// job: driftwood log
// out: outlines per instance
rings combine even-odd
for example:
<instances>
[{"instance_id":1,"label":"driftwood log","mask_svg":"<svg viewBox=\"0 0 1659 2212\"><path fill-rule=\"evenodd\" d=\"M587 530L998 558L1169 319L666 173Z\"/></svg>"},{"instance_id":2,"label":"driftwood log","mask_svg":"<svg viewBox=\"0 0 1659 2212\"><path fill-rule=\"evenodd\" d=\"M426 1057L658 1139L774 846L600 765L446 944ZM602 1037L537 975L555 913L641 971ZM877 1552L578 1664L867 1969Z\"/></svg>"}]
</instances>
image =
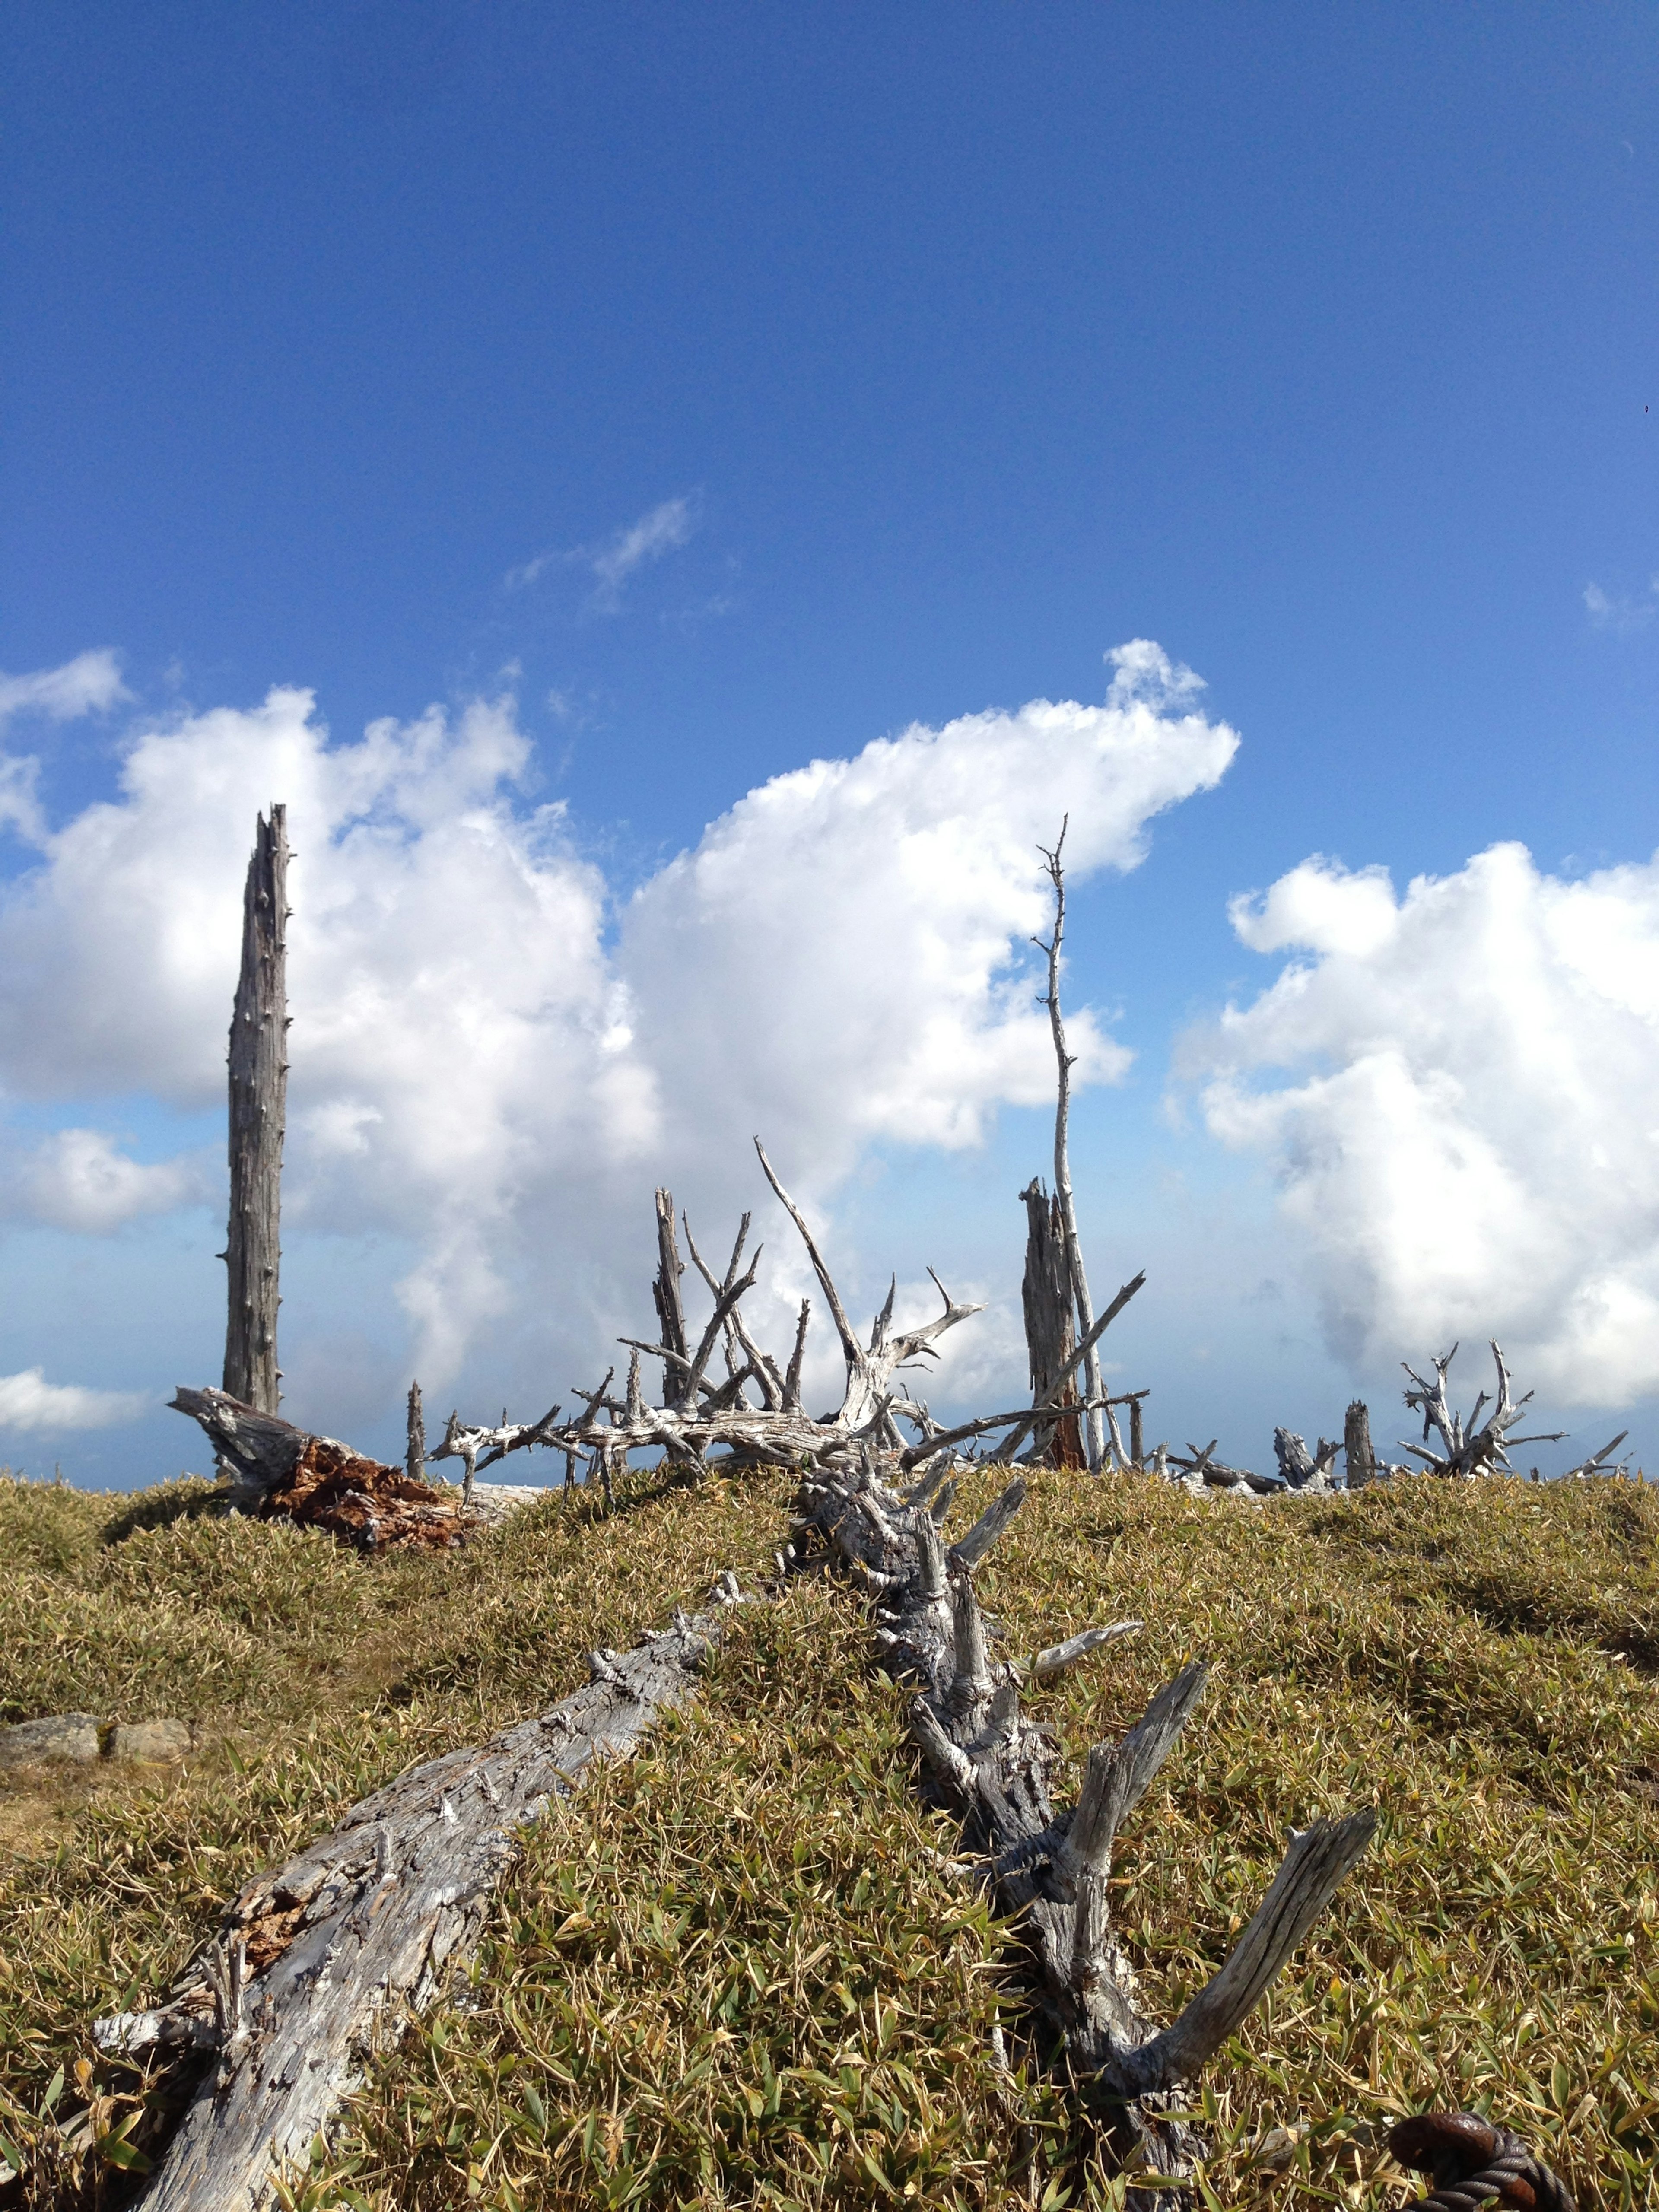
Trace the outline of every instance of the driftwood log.
<instances>
[{"instance_id":1,"label":"driftwood log","mask_svg":"<svg viewBox=\"0 0 1659 2212\"><path fill-rule=\"evenodd\" d=\"M277 1411L280 1388L276 1336L279 1285L280 1182L284 1129L288 1025L285 973L288 849L283 805L272 805L268 819L259 817L246 881L241 958L228 1048L228 1146L230 1200L227 1245L228 1310L223 1389L230 1396L272 1415Z\"/></svg>"},{"instance_id":2,"label":"driftwood log","mask_svg":"<svg viewBox=\"0 0 1659 2212\"><path fill-rule=\"evenodd\" d=\"M956 1543L943 1537L937 1474L900 1492L901 1462L869 1455L857 1471L806 1476L799 1494L793 1562L804 1568L822 1557L847 1571L876 1603L884 1666L918 1683L908 1720L931 1789L963 1817L964 1846L975 1855L1000 1911L1018 1917L1031 1960L1035 1993L1121 2172L1134 2173L1142 2212L1192 2212L1192 2180L1205 2147L1180 2111L1177 2096L1250 2013L1367 1845L1376 1821L1369 1810L1297 1832L1264 1900L1218 1974L1163 2028L1143 2012L1131 1963L1110 1925L1109 1888L1115 1837L1156 1774L1205 1686L1207 1668L1194 1663L1176 1674L1121 1741L1091 1751L1079 1802L1057 1810L1048 1780L1060 1755L1049 1735L1020 1712L1020 1665L993 1658L972 1573L1020 1508L1027 1486L1019 1477ZM1137 1623L1089 1631L1036 1655L1030 1673L1056 1675Z\"/></svg>"},{"instance_id":3,"label":"driftwood log","mask_svg":"<svg viewBox=\"0 0 1659 2212\"><path fill-rule=\"evenodd\" d=\"M282 2168L302 2165L371 2053L395 2041L404 2014L428 2006L475 1948L490 1898L514 1859L520 1832L572 1788L594 1759L628 1752L659 1714L687 1698L719 1622L718 1612L676 1620L630 1652L590 1655L590 1686L481 1746L430 1760L352 1808L334 1832L245 1888L161 2008L96 2022L93 2040L106 2057L143 2060L154 2053L202 2054L202 2079L143 2203L146 2212L252 2212L269 2203ZM735 1601L735 1580L726 1577L716 1601Z\"/></svg>"}]
</instances>

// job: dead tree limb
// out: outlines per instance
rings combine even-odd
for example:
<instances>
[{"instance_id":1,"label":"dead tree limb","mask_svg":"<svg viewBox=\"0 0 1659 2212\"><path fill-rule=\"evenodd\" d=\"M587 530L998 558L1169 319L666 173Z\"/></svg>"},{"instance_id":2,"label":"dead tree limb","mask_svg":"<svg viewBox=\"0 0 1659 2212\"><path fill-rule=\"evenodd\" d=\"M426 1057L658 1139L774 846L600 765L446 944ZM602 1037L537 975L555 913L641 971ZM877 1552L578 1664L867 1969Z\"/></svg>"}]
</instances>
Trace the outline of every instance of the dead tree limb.
<instances>
[{"instance_id":1,"label":"dead tree limb","mask_svg":"<svg viewBox=\"0 0 1659 2212\"><path fill-rule=\"evenodd\" d=\"M228 1050L228 1148L230 1200L227 1247L228 1309L223 1388L228 1395L275 1415L280 1396L276 1335L279 1295L280 1177L284 1131L288 1025L285 976L288 850L284 805L273 804L268 818L258 817L245 886L241 959Z\"/></svg>"},{"instance_id":2,"label":"dead tree limb","mask_svg":"<svg viewBox=\"0 0 1659 2212\"><path fill-rule=\"evenodd\" d=\"M1350 1492L1369 1485L1377 1478L1377 1463L1370 1437L1368 1409L1364 1402L1356 1400L1349 1404L1345 1416L1344 1446L1346 1485Z\"/></svg>"},{"instance_id":3,"label":"dead tree limb","mask_svg":"<svg viewBox=\"0 0 1659 2212\"><path fill-rule=\"evenodd\" d=\"M1511 1395L1511 1377L1499 1346L1494 1340L1491 1346L1497 1370L1498 1397L1484 1425L1480 1419L1488 1395L1482 1390L1467 1419L1449 1407L1446 1376L1459 1346L1431 1361L1435 1379L1431 1384L1402 1362L1414 1388L1404 1392L1406 1406L1424 1413L1423 1443L1437 1432L1443 1445L1438 1454L1407 1443L1401 1447L1434 1475L1465 1479L1512 1470L1507 1455L1509 1448L1529 1442L1560 1440L1566 1432L1544 1432L1522 1437L1510 1435L1534 1394L1529 1391L1516 1401Z\"/></svg>"},{"instance_id":4,"label":"dead tree limb","mask_svg":"<svg viewBox=\"0 0 1659 2212\"><path fill-rule=\"evenodd\" d=\"M1066 1258L1079 1332L1087 1346L1084 1358L1085 1395L1092 1401L1103 1397L1099 1360L1090 1339L1094 1316L1078 1232L1069 1170L1068 1134L1071 1070L1077 1058L1068 1053L1060 1000L1059 981L1065 921L1065 888L1062 854L1069 818L1066 815L1053 851L1038 846L1054 890L1055 908L1051 938L1032 939L1047 957L1047 991L1043 1002L1048 1011L1057 1065L1057 1097L1054 1144L1054 1194L1063 1234ZM1087 1453L1089 1466L1098 1470L1105 1454L1105 1431L1100 1409L1088 1416Z\"/></svg>"},{"instance_id":5,"label":"dead tree limb","mask_svg":"<svg viewBox=\"0 0 1659 2212\"><path fill-rule=\"evenodd\" d=\"M481 1746L432 1759L352 1808L337 1829L283 1867L248 1884L160 2008L98 2021L93 2039L106 2056L126 2058L169 2050L206 2054L209 2066L143 2203L144 2212L252 2212L269 2203L275 2172L303 2161L370 2056L396 2042L404 2014L427 2008L476 1947L491 1896L515 1858L521 1832L574 1788L592 1760L630 1750L660 1713L687 1699L718 1626L718 1614L676 1615L674 1624L626 1654L591 1654L590 1686Z\"/></svg>"},{"instance_id":6,"label":"dead tree limb","mask_svg":"<svg viewBox=\"0 0 1659 2212\"><path fill-rule=\"evenodd\" d=\"M1025 1486L1017 1480L963 1540L947 1549L932 1510L890 1489L872 1454L858 1468L834 1480L809 1474L799 1492L797 1552L806 1565L821 1554L878 1594L885 1626L876 1635L886 1670L909 1674L917 1684L909 1723L931 1788L962 1815L964 1846L976 1856L999 1911L1019 1920L1030 1960L1036 2002L1063 2038L1066 2057L1120 2170L1141 2176L1133 2194L1145 2212L1192 2212L1191 2179L1205 2148L1182 2111L1179 2092L1247 2017L1368 1844L1376 1815L1364 1811L1296 1833L1266 1898L1219 1970L1162 2031L1142 2011L1131 1960L1109 1925L1109 1884L1115 1841L1203 1691L1206 1669L1189 1665L1167 1684L1126 1737L1091 1752L1077 1805L1056 1811L1048 1780L1061 1755L1049 1735L1021 1714L1018 1667L991 1659L971 1571L1018 1508ZM1034 1672L1069 1662L1133 1625L1115 1624L1040 1653Z\"/></svg>"},{"instance_id":7,"label":"dead tree limb","mask_svg":"<svg viewBox=\"0 0 1659 2212\"><path fill-rule=\"evenodd\" d=\"M660 1341L668 1352L663 1365L662 1402L665 1407L679 1404L684 1395L684 1368L688 1349L680 1282L684 1271L676 1241L674 1205L672 1192L659 1188L655 1194L659 1266L653 1286Z\"/></svg>"}]
</instances>

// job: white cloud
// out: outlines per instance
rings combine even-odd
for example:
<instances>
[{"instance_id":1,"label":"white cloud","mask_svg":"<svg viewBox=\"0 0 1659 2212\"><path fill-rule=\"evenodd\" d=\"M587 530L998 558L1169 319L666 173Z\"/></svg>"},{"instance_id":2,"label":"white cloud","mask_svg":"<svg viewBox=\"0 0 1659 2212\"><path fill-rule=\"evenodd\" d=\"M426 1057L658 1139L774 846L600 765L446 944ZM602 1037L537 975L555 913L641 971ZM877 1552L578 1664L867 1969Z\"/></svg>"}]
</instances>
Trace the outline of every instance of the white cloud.
<instances>
[{"instance_id":1,"label":"white cloud","mask_svg":"<svg viewBox=\"0 0 1659 2212\"><path fill-rule=\"evenodd\" d=\"M1631 635L1649 626L1659 613L1659 576L1651 580L1647 598L1634 599L1626 594L1611 594L1593 581L1586 585L1583 595L1583 604L1594 626L1621 635Z\"/></svg>"},{"instance_id":2,"label":"white cloud","mask_svg":"<svg viewBox=\"0 0 1659 2212\"><path fill-rule=\"evenodd\" d=\"M595 580L587 605L589 612L609 615L620 611L625 584L635 572L686 544L697 528L696 501L684 495L664 501L600 544L579 547L573 551L542 553L507 572L503 582L508 590L523 589L536 582L550 566L575 565L587 569Z\"/></svg>"},{"instance_id":3,"label":"white cloud","mask_svg":"<svg viewBox=\"0 0 1659 2212\"><path fill-rule=\"evenodd\" d=\"M14 677L0 672L0 733L14 717L33 715L60 723L107 708L132 696L121 684L118 655L106 648L85 652L62 666ZM38 799L39 761L34 756L0 754L0 832L10 828L27 842L39 844L45 833L45 817Z\"/></svg>"},{"instance_id":4,"label":"white cloud","mask_svg":"<svg viewBox=\"0 0 1659 2212\"><path fill-rule=\"evenodd\" d=\"M531 754L507 700L370 727L358 743L331 744L305 691L275 690L259 708L185 715L134 737L115 799L92 806L45 841L40 863L0 901L0 1080L39 1099L146 1091L185 1109L217 1105L237 953L242 876L257 808L285 799L290 833L292 1065L285 1225L392 1236L416 1255L397 1289L417 1333L422 1380L436 1389L475 1352L495 1389L540 1389L550 1344L588 1346L640 1324L652 1184L669 1181L713 1242L757 1191L750 1134L763 1130L781 1173L822 1200L872 1142L958 1148L980 1141L999 1105L1052 1097L1052 1047L1033 994L1027 938L1047 923L1047 890L1036 851L1069 809L1073 875L1138 865L1154 814L1221 778L1237 737L1188 708L1197 684L1157 655L1103 707L1038 702L878 741L851 759L815 762L752 792L630 900L611 945L605 880L572 846L562 813L519 799ZM142 1170L87 1133L57 1158L61 1205L83 1217L163 1200L165 1169ZM1114 1080L1129 1057L1081 1005L1070 1011L1079 1081ZM779 1302L804 1286L787 1240L772 1250ZM296 1407L306 1380L285 1355Z\"/></svg>"},{"instance_id":5,"label":"white cloud","mask_svg":"<svg viewBox=\"0 0 1659 2212\"><path fill-rule=\"evenodd\" d=\"M36 713L55 721L67 721L95 711L103 711L131 697L121 682L118 657L107 648L88 651L59 667L14 677L0 672L0 723L20 713Z\"/></svg>"},{"instance_id":6,"label":"white cloud","mask_svg":"<svg viewBox=\"0 0 1659 2212\"><path fill-rule=\"evenodd\" d=\"M102 1235L142 1216L165 1213L200 1200L215 1189L200 1159L183 1158L142 1164L122 1153L107 1133L91 1128L74 1127L56 1132L22 1158L7 1179L9 1188L3 1193L9 1210L46 1224Z\"/></svg>"},{"instance_id":7,"label":"white cloud","mask_svg":"<svg viewBox=\"0 0 1659 2212\"><path fill-rule=\"evenodd\" d=\"M151 1409L154 1402L146 1394L121 1392L74 1385L55 1385L46 1382L42 1368L37 1367L0 1378L0 1437L9 1432L45 1433L94 1429L135 1419Z\"/></svg>"},{"instance_id":8,"label":"white cloud","mask_svg":"<svg viewBox=\"0 0 1659 2212\"><path fill-rule=\"evenodd\" d=\"M1659 860L1567 882L1540 873L1522 846L1502 843L1446 878L1417 878L1400 900L1381 870L1351 872L1316 857L1231 911L1239 936L1255 951L1298 952L1257 1000L1187 1042L1185 1067L1209 1076L1204 1105L1211 1130L1230 1145L1261 1150L1279 1168L1283 1215L1300 1236L1319 1286L1331 1348L1352 1362L1386 1361L1496 1334L1532 1382L1561 1402L1615 1403L1659 1389Z\"/></svg>"}]
</instances>

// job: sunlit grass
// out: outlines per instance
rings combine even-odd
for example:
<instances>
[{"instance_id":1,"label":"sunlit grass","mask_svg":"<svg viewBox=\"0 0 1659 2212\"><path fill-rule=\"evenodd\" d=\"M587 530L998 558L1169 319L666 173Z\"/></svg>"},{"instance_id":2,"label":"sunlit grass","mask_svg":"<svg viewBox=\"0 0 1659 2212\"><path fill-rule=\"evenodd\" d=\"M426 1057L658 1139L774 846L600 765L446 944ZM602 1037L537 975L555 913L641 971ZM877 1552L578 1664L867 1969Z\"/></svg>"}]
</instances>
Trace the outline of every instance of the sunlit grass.
<instances>
[{"instance_id":1,"label":"sunlit grass","mask_svg":"<svg viewBox=\"0 0 1659 2212\"><path fill-rule=\"evenodd\" d=\"M1137 1480L1049 1476L980 1576L1011 1653L1097 1621L1135 1616L1147 1626L1033 1702L1074 1757L1127 1724L1186 1656L1214 1661L1211 1692L1121 1841L1113 1896L1152 2009L1169 2013L1213 1966L1267 1882L1290 1826L1362 1802L1382 1807L1378 1838L1326 1921L1204 2086L1212 2203L1395 2205L1409 2193L1378 2148L1391 2118L1428 2104L1480 2104L1522 2130L1594 2203L1645 2206L1659 2138L1659 1496L1643 1485L1407 1482L1335 1500L1200 1501ZM871 1669L866 1631L846 1595L810 1584L736 1618L698 1703L557 1814L533 1840L458 2004L426 2017L374 2074L296 2203L380 2208L1075 2203L1115 2197L1021 2033L1017 1948L946 1873L950 1827L915 1802L899 1693ZM37 1692L115 1717L201 1711L219 1730L203 1761L170 1784L111 1776L39 1805L58 1839L15 1842L0 1894L5 2133L27 2134L61 2061L68 2108L89 2019L157 1993L239 1883L414 1759L477 1737L575 1684L592 1644L623 1643L730 1565L757 1573L781 1535L787 1486L766 1479L669 1492L605 1521L543 1510L465 1555L365 1563L318 1537L185 1513L112 1546L100 1541L113 1502L0 1487L0 1535L33 1595L8 1612L0 1682L7 1718ZM1253 2171L1251 2154L1276 2125L1297 2131L1286 2173ZM1000 2010L1014 2074L993 2063L990 2028ZM962 1526L998 1478L968 1482Z\"/></svg>"}]
</instances>

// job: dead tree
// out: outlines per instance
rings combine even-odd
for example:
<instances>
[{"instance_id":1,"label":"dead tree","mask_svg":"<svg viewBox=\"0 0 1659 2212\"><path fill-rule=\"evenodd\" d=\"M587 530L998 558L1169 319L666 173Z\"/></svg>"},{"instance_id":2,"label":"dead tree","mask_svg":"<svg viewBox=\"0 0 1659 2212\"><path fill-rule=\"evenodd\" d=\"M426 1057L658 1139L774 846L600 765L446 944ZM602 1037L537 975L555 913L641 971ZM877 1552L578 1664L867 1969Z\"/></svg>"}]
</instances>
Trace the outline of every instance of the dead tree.
<instances>
[{"instance_id":1,"label":"dead tree","mask_svg":"<svg viewBox=\"0 0 1659 2212\"><path fill-rule=\"evenodd\" d=\"M626 1655L599 1650L589 1656L590 1686L481 1746L432 1759L352 1808L334 1832L244 1888L160 2008L99 2021L93 2039L105 2056L146 2063L167 2054L205 2063L195 2095L143 2201L145 2212L252 2212L269 2203L274 2171L302 2163L370 2056L396 2043L405 2014L427 2008L475 1949L492 1896L517 1856L520 1833L574 1788L591 1763L629 1750L660 1714L687 1698L718 1625L718 1613L676 1620ZM735 1595L727 1577L718 1601Z\"/></svg>"},{"instance_id":2,"label":"dead tree","mask_svg":"<svg viewBox=\"0 0 1659 2212\"><path fill-rule=\"evenodd\" d=\"M1058 1198L1051 1199L1038 1177L1019 1194L1028 1212L1028 1231L1021 1296L1034 1404L1048 1397L1056 1376L1075 1349L1074 1307L1064 1229ZM1087 1466L1076 1407L1076 1383L1067 1382L1059 1402L1065 1410L1037 1425L1031 1456L1053 1466L1075 1468Z\"/></svg>"},{"instance_id":3,"label":"dead tree","mask_svg":"<svg viewBox=\"0 0 1659 2212\"><path fill-rule=\"evenodd\" d=\"M288 850L283 805L272 804L268 819L259 817L245 887L241 963L229 1040L228 1065L230 1205L227 1246L228 1316L222 1389L233 1398L274 1415L280 1401L276 1331L279 1291L280 1186L288 1066L285 965Z\"/></svg>"},{"instance_id":4,"label":"dead tree","mask_svg":"<svg viewBox=\"0 0 1659 2212\"><path fill-rule=\"evenodd\" d=\"M653 1287L658 1317L659 1339L668 1352L663 1365L662 1403L666 1407L680 1403L687 1345L680 1282L684 1271L676 1241L674 1203L671 1191L659 1188L655 1194L659 1266Z\"/></svg>"},{"instance_id":5,"label":"dead tree","mask_svg":"<svg viewBox=\"0 0 1659 2212\"><path fill-rule=\"evenodd\" d=\"M1349 1404L1345 1419L1344 1447L1347 1487L1352 1491L1366 1486L1377 1479L1377 1465L1370 1432L1368 1409L1364 1401L1355 1400Z\"/></svg>"},{"instance_id":6,"label":"dead tree","mask_svg":"<svg viewBox=\"0 0 1659 2212\"><path fill-rule=\"evenodd\" d=\"M1061 854L1069 819L1066 816L1054 850L1039 847L1054 890L1055 909L1051 938L1031 940L1047 957L1047 989L1043 1000L1049 1015L1057 1065L1057 1097L1054 1144L1054 1201L1063 1238L1066 1262L1079 1334L1086 1340L1093 1325L1093 1310L1079 1238L1069 1170L1068 1141L1070 1073L1077 1057L1068 1054L1060 1000L1059 980L1065 921L1065 884ZM1087 1455L1090 1467L1098 1469L1106 1453L1101 1373L1098 1355L1091 1348L1084 1363L1085 1395L1091 1403L1087 1427Z\"/></svg>"},{"instance_id":7,"label":"dead tree","mask_svg":"<svg viewBox=\"0 0 1659 2212\"><path fill-rule=\"evenodd\" d=\"M869 1452L842 1473L808 1474L801 1487L793 1552L804 1565L822 1556L849 1572L879 1608L882 1666L918 1683L908 1720L931 1790L962 1816L964 1844L1000 1912L1018 1923L1030 1957L1036 2002L1062 2039L1066 2061L1120 2169L1147 2177L1133 2193L1146 2212L1192 2212L1190 2180L1205 2148L1186 2116L1183 2091L1253 2009L1369 1843L1376 1816L1365 1811L1297 1832L1262 1904L1214 1978L1161 2030L1142 2010L1131 1960L1109 1924L1115 1838L1155 1775L1206 1685L1206 1668L1191 1664L1169 1682L1125 1737L1091 1751L1077 1804L1056 1810L1048 1779L1062 1757L1050 1734L1020 1712L1021 1672L1056 1674L1133 1624L1090 1631L1042 1653L1030 1668L990 1656L990 1632L976 1603L972 1572L1024 1502L1025 1482L1018 1478L954 1545L940 1534L935 1476L901 1494L888 1479L897 1468Z\"/></svg>"},{"instance_id":8,"label":"dead tree","mask_svg":"<svg viewBox=\"0 0 1659 2212\"><path fill-rule=\"evenodd\" d=\"M410 1386L407 1410L406 1474L411 1481L423 1481L425 1478L426 1452L425 1434L421 1393L418 1380L413 1380Z\"/></svg>"},{"instance_id":9,"label":"dead tree","mask_svg":"<svg viewBox=\"0 0 1659 2212\"><path fill-rule=\"evenodd\" d=\"M216 1390L179 1387L171 1404L198 1422L230 1480L228 1502L245 1513L325 1529L368 1553L409 1547L449 1549L542 1492L527 1488L490 1488L480 1492L437 1486L353 1450L337 1440L309 1433L277 1415L264 1413ZM504 1455L493 1449L483 1464Z\"/></svg>"},{"instance_id":10,"label":"dead tree","mask_svg":"<svg viewBox=\"0 0 1659 2212\"><path fill-rule=\"evenodd\" d=\"M1566 1432L1542 1432L1523 1437L1510 1435L1534 1394L1529 1391L1518 1401L1512 1399L1510 1373L1498 1345L1490 1345L1497 1368L1498 1395L1485 1425L1479 1419L1488 1401L1483 1390L1467 1419L1449 1408L1446 1390L1446 1375L1459 1346L1432 1360L1434 1382L1427 1382L1407 1364L1405 1370L1415 1387L1403 1393L1407 1407L1423 1412L1423 1443L1437 1431L1443 1448L1437 1453L1407 1443L1401 1447L1423 1465L1423 1471L1443 1477L1471 1479L1491 1474L1514 1472L1507 1457L1507 1449L1528 1442L1560 1440Z\"/></svg>"}]
</instances>

